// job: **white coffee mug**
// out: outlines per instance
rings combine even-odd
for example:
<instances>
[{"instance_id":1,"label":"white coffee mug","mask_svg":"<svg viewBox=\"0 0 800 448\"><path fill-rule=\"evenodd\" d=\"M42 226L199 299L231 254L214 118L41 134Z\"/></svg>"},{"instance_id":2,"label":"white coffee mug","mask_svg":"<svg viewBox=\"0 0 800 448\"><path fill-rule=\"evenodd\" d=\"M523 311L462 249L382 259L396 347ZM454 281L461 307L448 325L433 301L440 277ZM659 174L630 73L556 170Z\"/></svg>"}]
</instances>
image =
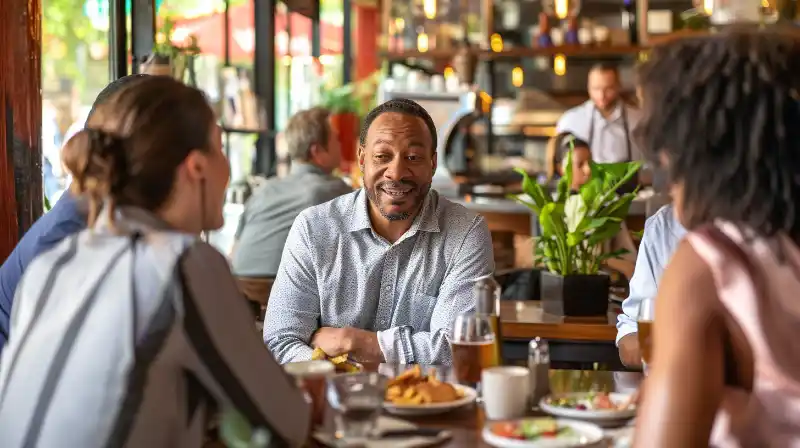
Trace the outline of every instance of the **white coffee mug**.
<instances>
[{"instance_id":1,"label":"white coffee mug","mask_svg":"<svg viewBox=\"0 0 800 448\"><path fill-rule=\"evenodd\" d=\"M527 413L528 407L529 383L529 369L524 367L510 366L502 366L483 369L481 377L481 385L484 410L486 417L491 420L497 420L523 417Z\"/></svg>"}]
</instances>

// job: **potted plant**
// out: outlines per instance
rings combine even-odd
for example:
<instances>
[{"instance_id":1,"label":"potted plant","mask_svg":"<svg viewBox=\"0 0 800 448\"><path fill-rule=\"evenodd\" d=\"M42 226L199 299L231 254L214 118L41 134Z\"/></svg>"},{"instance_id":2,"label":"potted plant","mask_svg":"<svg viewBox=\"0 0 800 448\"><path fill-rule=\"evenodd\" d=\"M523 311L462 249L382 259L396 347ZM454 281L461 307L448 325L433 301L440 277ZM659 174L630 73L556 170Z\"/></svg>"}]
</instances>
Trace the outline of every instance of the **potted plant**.
<instances>
[{"instance_id":1,"label":"potted plant","mask_svg":"<svg viewBox=\"0 0 800 448\"><path fill-rule=\"evenodd\" d=\"M362 80L337 87L321 89L319 106L329 109L331 116L331 125L338 133L342 154L341 171L349 172L352 164L356 158L357 139L360 116L365 115L373 106L374 100L369 102L369 98L374 98L377 85L380 79L380 71Z\"/></svg>"},{"instance_id":2,"label":"potted plant","mask_svg":"<svg viewBox=\"0 0 800 448\"><path fill-rule=\"evenodd\" d=\"M157 41L151 54L142 62L140 72L153 75L160 75L171 76L181 81L184 80L187 67L190 72L190 77L194 78L192 65L194 59L200 52L195 35L188 36L184 45L176 45L173 41L175 22L169 17L164 19L162 26L157 35ZM194 79L190 79L190 84L195 85Z\"/></svg>"},{"instance_id":3,"label":"potted plant","mask_svg":"<svg viewBox=\"0 0 800 448\"><path fill-rule=\"evenodd\" d=\"M535 239L534 254L537 266L544 266L540 282L542 306L546 313L571 316L588 316L603 315L607 314L610 277L600 271L603 261L623 255L626 251L622 250L607 252L603 250L606 243L620 231L636 193L618 194L618 189L634 176L641 166L640 162L632 162L605 164L592 163L590 180L576 191L569 191L572 184L572 153L570 149L564 176L559 181L554 195L549 194L522 169L515 170L523 176L522 195L510 197L528 207L538 216L542 234Z\"/></svg>"}]
</instances>

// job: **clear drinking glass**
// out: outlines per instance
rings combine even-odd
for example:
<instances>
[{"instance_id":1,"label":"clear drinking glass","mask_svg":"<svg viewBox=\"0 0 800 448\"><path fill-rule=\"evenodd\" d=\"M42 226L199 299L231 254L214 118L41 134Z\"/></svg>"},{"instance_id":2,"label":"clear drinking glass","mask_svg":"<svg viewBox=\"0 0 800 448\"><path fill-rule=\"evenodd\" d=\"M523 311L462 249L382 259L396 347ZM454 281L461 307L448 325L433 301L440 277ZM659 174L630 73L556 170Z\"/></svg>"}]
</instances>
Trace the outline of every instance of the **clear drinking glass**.
<instances>
[{"instance_id":1,"label":"clear drinking glass","mask_svg":"<svg viewBox=\"0 0 800 448\"><path fill-rule=\"evenodd\" d=\"M376 428L377 419L381 412L387 383L387 377L375 372L339 375L328 379L328 402L335 413L336 434L337 439L364 439L369 437Z\"/></svg>"},{"instance_id":2,"label":"clear drinking glass","mask_svg":"<svg viewBox=\"0 0 800 448\"><path fill-rule=\"evenodd\" d=\"M491 324L490 315L471 313L458 315L453 324L451 335L451 344L454 374L457 382L480 390L481 373L483 369L499 365L496 348L497 340Z\"/></svg>"},{"instance_id":3,"label":"clear drinking glass","mask_svg":"<svg viewBox=\"0 0 800 448\"><path fill-rule=\"evenodd\" d=\"M642 357L643 370L646 376L648 366L651 361L652 353L652 335L654 320L655 304L655 300L651 298L646 298L641 301L637 318L637 332L640 349Z\"/></svg>"}]
</instances>

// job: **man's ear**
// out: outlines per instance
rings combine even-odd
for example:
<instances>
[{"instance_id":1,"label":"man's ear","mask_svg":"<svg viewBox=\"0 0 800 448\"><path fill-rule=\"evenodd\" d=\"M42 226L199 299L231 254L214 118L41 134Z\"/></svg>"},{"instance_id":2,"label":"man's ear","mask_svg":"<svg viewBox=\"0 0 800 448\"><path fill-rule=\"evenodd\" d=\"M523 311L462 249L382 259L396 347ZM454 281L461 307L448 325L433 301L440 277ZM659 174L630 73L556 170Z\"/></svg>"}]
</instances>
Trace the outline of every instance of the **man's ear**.
<instances>
[{"instance_id":1,"label":"man's ear","mask_svg":"<svg viewBox=\"0 0 800 448\"><path fill-rule=\"evenodd\" d=\"M309 148L308 155L308 160L315 163L319 163L319 157L323 155L327 150L321 145L317 143L313 143Z\"/></svg>"},{"instance_id":2,"label":"man's ear","mask_svg":"<svg viewBox=\"0 0 800 448\"><path fill-rule=\"evenodd\" d=\"M363 174L364 169L365 159L365 150L364 146L359 144L357 148L357 158L359 166Z\"/></svg>"}]
</instances>

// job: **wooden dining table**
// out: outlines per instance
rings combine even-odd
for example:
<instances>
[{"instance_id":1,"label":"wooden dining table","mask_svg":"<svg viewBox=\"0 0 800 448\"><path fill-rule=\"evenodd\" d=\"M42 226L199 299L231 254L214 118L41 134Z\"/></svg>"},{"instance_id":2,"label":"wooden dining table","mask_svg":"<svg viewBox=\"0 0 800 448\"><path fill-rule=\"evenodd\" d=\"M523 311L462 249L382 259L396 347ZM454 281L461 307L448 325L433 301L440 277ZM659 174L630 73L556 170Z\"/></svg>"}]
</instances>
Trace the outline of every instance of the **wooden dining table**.
<instances>
[{"instance_id":1,"label":"wooden dining table","mask_svg":"<svg viewBox=\"0 0 800 448\"><path fill-rule=\"evenodd\" d=\"M492 446L483 441L482 432L488 421L480 404L472 404L443 414L414 417L410 416L393 416L421 427L446 430L451 434L451 438L439 446L456 448L485 447ZM609 392L632 393L638 388L643 377L641 373L633 372L610 371L560 370L554 369L549 371L551 393L586 392ZM413 366L407 365L391 365L382 364L376 369L385 376L393 377ZM427 371L431 368L437 371L437 375L447 381L455 381L451 367L427 366L422 369ZM541 411L531 409L528 415L532 417L545 416ZM323 445L312 441L311 446L317 447ZM365 366L370 370L376 368L372 366ZM329 427L333 423L329 417Z\"/></svg>"},{"instance_id":2,"label":"wooden dining table","mask_svg":"<svg viewBox=\"0 0 800 448\"><path fill-rule=\"evenodd\" d=\"M565 317L544 312L540 301L526 300L501 300L500 305L500 317L504 359L510 362L518 362L527 359L527 343L538 336L549 341L551 361L557 365L590 366L595 363L600 363L612 370L625 370L619 359L615 343L617 314L621 311L620 304L610 301L606 315L593 317Z\"/></svg>"}]
</instances>

